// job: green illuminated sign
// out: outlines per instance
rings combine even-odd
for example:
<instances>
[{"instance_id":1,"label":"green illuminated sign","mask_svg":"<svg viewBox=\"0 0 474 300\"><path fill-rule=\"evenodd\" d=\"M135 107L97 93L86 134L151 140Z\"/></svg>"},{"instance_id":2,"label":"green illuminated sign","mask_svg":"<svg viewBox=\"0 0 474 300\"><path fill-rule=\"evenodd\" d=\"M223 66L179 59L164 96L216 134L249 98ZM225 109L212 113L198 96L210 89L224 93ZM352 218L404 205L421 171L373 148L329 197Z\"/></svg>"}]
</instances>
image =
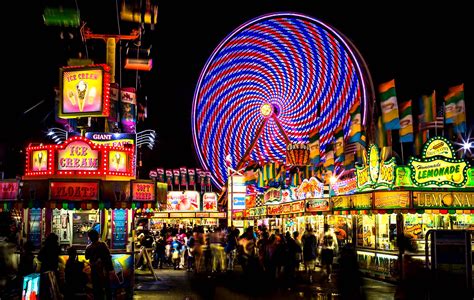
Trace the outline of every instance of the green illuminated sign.
<instances>
[{"instance_id":1,"label":"green illuminated sign","mask_svg":"<svg viewBox=\"0 0 474 300\"><path fill-rule=\"evenodd\" d=\"M419 158L411 157L409 161L410 175L411 179L416 186L421 187L428 187L433 186L437 187L444 186L462 187L466 185L468 178L467 170L469 169L468 163L462 159L456 159L452 145L448 140L443 137L434 137L427 142L424 146L421 159Z\"/></svg>"},{"instance_id":2,"label":"green illuminated sign","mask_svg":"<svg viewBox=\"0 0 474 300\"><path fill-rule=\"evenodd\" d=\"M364 166L356 166L356 175L357 189L360 191L371 189L392 188L394 183L395 177L394 178L395 170L395 158L392 158L388 161L382 161L380 158L379 148L375 145L371 145L369 148L368 154L365 159Z\"/></svg>"}]
</instances>

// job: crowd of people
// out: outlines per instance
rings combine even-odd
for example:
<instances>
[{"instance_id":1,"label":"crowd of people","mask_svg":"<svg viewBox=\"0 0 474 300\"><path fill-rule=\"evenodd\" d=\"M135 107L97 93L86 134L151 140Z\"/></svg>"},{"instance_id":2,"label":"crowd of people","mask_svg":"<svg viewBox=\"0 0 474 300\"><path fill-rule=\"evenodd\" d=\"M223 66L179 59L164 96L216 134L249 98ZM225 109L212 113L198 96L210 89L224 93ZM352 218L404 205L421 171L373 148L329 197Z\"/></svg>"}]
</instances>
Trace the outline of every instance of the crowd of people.
<instances>
[{"instance_id":1,"label":"crowd of people","mask_svg":"<svg viewBox=\"0 0 474 300\"><path fill-rule=\"evenodd\" d=\"M343 241L337 238L333 230L326 224L323 232L314 232L310 225L301 235L299 231L282 233L278 228L271 231L264 226L259 226L255 231L253 227L248 227L244 233L233 227L223 228L209 228L197 227L185 229L165 224L160 231L152 232L145 230L139 234L138 244L153 251L153 268L164 268L185 269L190 272L208 272L215 273L233 271L235 263L239 262L245 275L263 274L270 279L284 279L289 283L294 282L298 271L303 270L307 273L307 277L312 283L314 272L319 265L323 273L322 280L331 281L332 267ZM139 268L146 268L145 262L143 260L138 263Z\"/></svg>"}]
</instances>

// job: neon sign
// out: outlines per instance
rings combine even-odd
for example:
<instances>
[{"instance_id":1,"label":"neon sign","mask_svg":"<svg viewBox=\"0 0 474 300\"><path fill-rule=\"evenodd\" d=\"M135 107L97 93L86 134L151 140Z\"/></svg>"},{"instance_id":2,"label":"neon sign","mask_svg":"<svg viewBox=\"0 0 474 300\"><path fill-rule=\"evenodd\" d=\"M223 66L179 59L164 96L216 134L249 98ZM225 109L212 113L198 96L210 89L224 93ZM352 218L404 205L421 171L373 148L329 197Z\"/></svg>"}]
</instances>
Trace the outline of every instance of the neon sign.
<instances>
[{"instance_id":1,"label":"neon sign","mask_svg":"<svg viewBox=\"0 0 474 300\"><path fill-rule=\"evenodd\" d=\"M57 181L53 182L50 182L50 200L70 200L77 201L98 200L98 194L99 186L98 182L68 182Z\"/></svg>"},{"instance_id":2,"label":"neon sign","mask_svg":"<svg viewBox=\"0 0 474 300\"><path fill-rule=\"evenodd\" d=\"M60 118L93 117L107 117L109 113L110 79L109 71L110 67L106 65L91 65L93 66L69 67L60 68L60 92L61 90L59 110L58 114Z\"/></svg>"},{"instance_id":3,"label":"neon sign","mask_svg":"<svg viewBox=\"0 0 474 300\"><path fill-rule=\"evenodd\" d=\"M443 137L435 137L426 142L423 148L422 158L410 157L408 165L411 172L411 179L414 185L421 187L435 187L444 186L461 187L465 186L468 178L467 173L469 166L465 160L461 159L455 159L454 151L450 142Z\"/></svg>"},{"instance_id":4,"label":"neon sign","mask_svg":"<svg viewBox=\"0 0 474 300\"><path fill-rule=\"evenodd\" d=\"M389 189L393 187L394 182L395 178L394 174L395 166L395 158L391 158L390 160L386 161L381 161L378 147L375 145L371 145L369 148L369 153L365 160L364 167L356 166L356 175L357 189L361 191L365 190L374 189L387 188Z\"/></svg>"},{"instance_id":5,"label":"neon sign","mask_svg":"<svg viewBox=\"0 0 474 300\"><path fill-rule=\"evenodd\" d=\"M132 181L132 200L135 201L151 201L155 200L155 186L154 182L150 181L148 182L136 181Z\"/></svg>"},{"instance_id":6,"label":"neon sign","mask_svg":"<svg viewBox=\"0 0 474 300\"><path fill-rule=\"evenodd\" d=\"M81 171L85 170L87 171L96 170L99 168L99 164L98 151L92 149L90 145L84 141L78 140L68 144L65 149L58 150L58 170L66 170Z\"/></svg>"}]
</instances>

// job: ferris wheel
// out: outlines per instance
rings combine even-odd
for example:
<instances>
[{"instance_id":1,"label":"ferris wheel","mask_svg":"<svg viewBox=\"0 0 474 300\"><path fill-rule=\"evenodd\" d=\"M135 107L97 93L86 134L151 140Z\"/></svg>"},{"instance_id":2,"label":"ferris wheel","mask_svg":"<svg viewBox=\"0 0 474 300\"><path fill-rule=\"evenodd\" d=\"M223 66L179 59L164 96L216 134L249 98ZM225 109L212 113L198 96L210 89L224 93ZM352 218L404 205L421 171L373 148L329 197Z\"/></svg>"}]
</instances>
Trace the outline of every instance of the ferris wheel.
<instances>
[{"instance_id":1,"label":"ferris wheel","mask_svg":"<svg viewBox=\"0 0 474 300\"><path fill-rule=\"evenodd\" d=\"M345 134L349 131L349 111L354 103L366 107L367 95L363 66L358 61L359 57L348 41L331 27L311 17L295 13L273 13L256 18L240 26L222 41L213 52L202 71L194 94L192 114L192 128L194 145L201 164L212 173L212 182L220 189L227 179L226 158L230 155L233 168L242 168L247 161L269 162L285 161L286 144L308 142L308 136L314 129L319 130L321 150L324 150L336 127L343 125Z\"/></svg>"}]
</instances>

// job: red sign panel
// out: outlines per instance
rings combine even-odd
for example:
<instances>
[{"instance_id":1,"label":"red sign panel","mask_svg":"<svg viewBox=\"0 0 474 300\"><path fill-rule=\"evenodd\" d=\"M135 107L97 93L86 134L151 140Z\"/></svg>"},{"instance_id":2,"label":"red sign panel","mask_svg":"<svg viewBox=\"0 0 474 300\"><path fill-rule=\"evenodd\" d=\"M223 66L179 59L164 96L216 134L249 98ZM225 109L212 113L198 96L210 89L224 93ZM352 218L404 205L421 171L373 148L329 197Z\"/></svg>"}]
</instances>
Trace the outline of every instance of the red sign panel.
<instances>
[{"instance_id":1,"label":"red sign panel","mask_svg":"<svg viewBox=\"0 0 474 300\"><path fill-rule=\"evenodd\" d=\"M155 184L152 182L132 182L132 200L135 201L154 201L155 199Z\"/></svg>"},{"instance_id":2,"label":"red sign panel","mask_svg":"<svg viewBox=\"0 0 474 300\"><path fill-rule=\"evenodd\" d=\"M99 186L98 182L71 182L55 181L50 183L50 200L62 200L81 201L85 201L92 200L97 201L98 199Z\"/></svg>"},{"instance_id":3,"label":"red sign panel","mask_svg":"<svg viewBox=\"0 0 474 300\"><path fill-rule=\"evenodd\" d=\"M18 182L14 181L10 182L0 182L0 200L17 200L19 186Z\"/></svg>"}]
</instances>

